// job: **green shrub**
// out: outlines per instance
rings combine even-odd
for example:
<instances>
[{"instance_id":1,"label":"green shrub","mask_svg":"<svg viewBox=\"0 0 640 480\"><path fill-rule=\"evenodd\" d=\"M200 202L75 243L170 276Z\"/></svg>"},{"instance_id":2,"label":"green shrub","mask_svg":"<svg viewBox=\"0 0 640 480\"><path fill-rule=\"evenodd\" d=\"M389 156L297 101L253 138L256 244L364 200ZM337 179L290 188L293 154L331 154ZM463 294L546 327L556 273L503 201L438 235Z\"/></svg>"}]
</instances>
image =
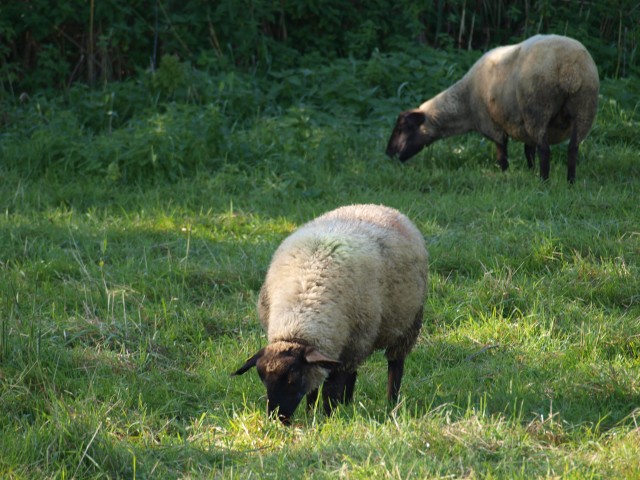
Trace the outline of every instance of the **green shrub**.
<instances>
[{"instance_id":1,"label":"green shrub","mask_svg":"<svg viewBox=\"0 0 640 480\"><path fill-rule=\"evenodd\" d=\"M161 58L175 58L174 66L184 62L222 72L233 66L249 72L279 70L300 66L313 57L315 66L344 58L366 59L376 52L402 51L412 54L423 45L452 50L485 50L489 47L518 40L536 33L562 33L581 39L594 55L603 76L625 77L638 70L637 48L640 42L639 11L632 0L622 0L617 3L535 0L522 9L521 1L487 0L480 2L453 0L429 2L378 0L369 1L305 0L276 2L269 0L219 0L215 2L170 2L166 0L145 0L77 3L73 0L64 0L53 3L45 0L26 0L19 2L4 2L0 18L0 92L13 96L48 89L65 89L77 82L103 86L109 82L131 78L143 72L162 68ZM171 80L163 74L156 79L156 88L175 88L184 76L176 70L177 76Z\"/></svg>"},{"instance_id":2,"label":"green shrub","mask_svg":"<svg viewBox=\"0 0 640 480\"><path fill-rule=\"evenodd\" d=\"M196 174L202 169L215 171L230 163L241 169L250 169L268 162L273 171L295 170L298 162L313 152L331 165L337 164L342 153L332 146L332 136L369 138L379 144L379 153L398 112L417 105L458 80L481 53L477 52L445 52L423 47L412 54L375 52L369 59L338 59L329 64L308 62L307 66L270 72L266 75L249 73L240 69L208 73L172 56L163 57L159 69L142 73L134 80L110 83L99 89L77 83L61 94L42 94L16 101L5 98L4 128L0 134L0 150L4 167L28 176L48 174L99 175L111 181L130 182L179 178ZM640 95L634 77L629 80L603 80L598 119L582 152L588 157L590 141L611 145L637 145L637 110ZM492 163L493 146L476 134L456 140L457 147L435 146L425 158L434 166L463 166L471 159L480 163ZM302 191L311 192L310 182Z\"/></svg>"}]
</instances>

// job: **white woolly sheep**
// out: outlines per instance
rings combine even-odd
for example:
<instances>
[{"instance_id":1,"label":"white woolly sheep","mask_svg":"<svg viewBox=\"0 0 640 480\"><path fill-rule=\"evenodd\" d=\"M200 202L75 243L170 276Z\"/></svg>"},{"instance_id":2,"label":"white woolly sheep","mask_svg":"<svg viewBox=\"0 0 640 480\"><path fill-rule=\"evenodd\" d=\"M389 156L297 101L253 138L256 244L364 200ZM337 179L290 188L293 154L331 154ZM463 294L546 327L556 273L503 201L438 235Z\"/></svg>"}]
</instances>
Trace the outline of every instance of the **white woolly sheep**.
<instances>
[{"instance_id":1,"label":"white woolly sheep","mask_svg":"<svg viewBox=\"0 0 640 480\"><path fill-rule=\"evenodd\" d=\"M308 406L314 406L321 384L324 411L329 414L338 402L348 402L352 399L358 366L375 350L384 349L388 364L387 396L390 401L396 401L402 378L405 358L413 347L421 328L428 273L428 258L423 236L406 216L389 207L372 205L352 205L333 210L304 225L285 239L275 252L259 295L258 308L259 319L267 334L269 343L249 359L232 375L240 375L255 366L267 392L269 414L275 414L286 424L306 393Z\"/></svg>"},{"instance_id":2,"label":"white woolly sheep","mask_svg":"<svg viewBox=\"0 0 640 480\"><path fill-rule=\"evenodd\" d=\"M534 168L536 146L540 157L540 174L543 180L548 180L550 165L550 146L569 138L567 180L574 183L579 144L589 132L597 111L599 80L596 65L583 45L574 39L557 35L536 35L518 44L495 48L481 57L461 80L415 109L400 114L386 149L387 155L405 161L436 140L476 130L496 144L498 162L503 170L508 169L507 142L509 137L524 143L525 157L530 168Z\"/></svg>"}]
</instances>

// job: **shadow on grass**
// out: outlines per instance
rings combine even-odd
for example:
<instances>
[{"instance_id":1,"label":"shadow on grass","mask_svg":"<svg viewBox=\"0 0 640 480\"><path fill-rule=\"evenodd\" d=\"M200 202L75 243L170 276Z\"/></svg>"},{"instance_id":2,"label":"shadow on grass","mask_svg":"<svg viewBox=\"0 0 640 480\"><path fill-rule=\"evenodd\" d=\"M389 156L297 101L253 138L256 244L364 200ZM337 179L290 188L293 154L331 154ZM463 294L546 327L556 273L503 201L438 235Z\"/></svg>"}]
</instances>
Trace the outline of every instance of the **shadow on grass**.
<instances>
[{"instance_id":1,"label":"shadow on grass","mask_svg":"<svg viewBox=\"0 0 640 480\"><path fill-rule=\"evenodd\" d=\"M575 352L525 350L517 347L499 343L473 344L469 341L454 342L445 340L429 341L414 351L407 363L403 385L403 394L407 412L415 411L419 416L442 404L452 405L463 417L470 408L491 415L500 415L527 423L535 416L554 414L571 428L586 426L605 430L625 421L640 406L639 380L634 377L634 367L630 365L578 362L573 356Z\"/></svg>"}]
</instances>

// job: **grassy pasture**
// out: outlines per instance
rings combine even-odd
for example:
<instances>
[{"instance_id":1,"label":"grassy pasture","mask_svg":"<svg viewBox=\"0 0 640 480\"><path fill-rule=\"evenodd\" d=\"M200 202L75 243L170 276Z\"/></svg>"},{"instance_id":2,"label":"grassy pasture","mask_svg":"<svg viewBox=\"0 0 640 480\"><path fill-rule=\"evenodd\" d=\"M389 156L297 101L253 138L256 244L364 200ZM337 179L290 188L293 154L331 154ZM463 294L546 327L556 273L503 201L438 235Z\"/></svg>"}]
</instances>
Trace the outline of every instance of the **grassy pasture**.
<instances>
[{"instance_id":1,"label":"grassy pasture","mask_svg":"<svg viewBox=\"0 0 640 480\"><path fill-rule=\"evenodd\" d=\"M493 145L474 134L438 142L403 166L388 160L382 153L398 109L413 106L423 96L414 79L404 87L383 76L386 66L401 66L406 59L399 56L317 72L289 71L266 79L193 78L193 87L154 104L132 85L115 85L111 94L72 91L64 100L37 98L9 110L14 122L3 132L0 201L0 474L6 478L389 478L499 477L640 478L640 254L638 100L634 81L604 80L598 121L582 148L575 186L566 185L565 146L554 146L550 181L543 184L526 166L521 145L511 142L511 167L505 174L495 165ZM386 364L381 354L374 355L360 370L354 404L340 408L332 418L300 408L290 429L266 419L264 389L254 373L231 379L228 374L266 342L254 312L257 293L275 247L297 226L332 207L357 202L385 203L406 213L424 233L430 254L431 277L422 334L407 364L400 404L388 407L384 393ZM434 59L431 88L437 91L465 67ZM360 91L350 78L368 76L380 89ZM204 92L206 85L219 89L213 97L189 96L188 91ZM127 111L126 94L140 101L140 113ZM340 89L329 89L331 75Z\"/></svg>"}]
</instances>

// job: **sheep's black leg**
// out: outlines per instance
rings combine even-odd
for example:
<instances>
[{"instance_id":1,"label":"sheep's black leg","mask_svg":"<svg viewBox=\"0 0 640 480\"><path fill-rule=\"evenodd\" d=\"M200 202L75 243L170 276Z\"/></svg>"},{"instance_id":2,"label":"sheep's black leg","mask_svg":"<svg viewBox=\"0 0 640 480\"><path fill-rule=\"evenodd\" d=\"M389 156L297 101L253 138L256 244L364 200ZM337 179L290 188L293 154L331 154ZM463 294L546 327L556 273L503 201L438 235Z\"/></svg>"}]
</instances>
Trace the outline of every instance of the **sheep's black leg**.
<instances>
[{"instance_id":1,"label":"sheep's black leg","mask_svg":"<svg viewBox=\"0 0 640 480\"><path fill-rule=\"evenodd\" d=\"M344 402L349 403L352 401L354 392L356 379L357 375L357 372L354 372L347 375L344 394Z\"/></svg>"},{"instance_id":2,"label":"sheep's black leg","mask_svg":"<svg viewBox=\"0 0 640 480\"><path fill-rule=\"evenodd\" d=\"M535 162L536 146L534 145L526 145L525 143L524 148L524 152L527 163L529 168L532 169L535 167Z\"/></svg>"},{"instance_id":3,"label":"sheep's black leg","mask_svg":"<svg viewBox=\"0 0 640 480\"><path fill-rule=\"evenodd\" d=\"M423 313L423 307L420 307L416 313L412 327L406 332L405 336L399 339L395 344L386 349L385 355L388 363L388 372L387 397L390 402L397 402L399 391L404 370L404 363L407 353L410 352L418 337L422 325Z\"/></svg>"},{"instance_id":4,"label":"sheep's black leg","mask_svg":"<svg viewBox=\"0 0 640 480\"><path fill-rule=\"evenodd\" d=\"M399 391L404 370L404 364L405 358L415 344L419 334L422 324L423 316L423 307L421 306L416 313L413 324L403 337L399 339L395 344L388 347L385 353L388 364L388 372L387 397L390 402L397 402Z\"/></svg>"},{"instance_id":5,"label":"sheep's black leg","mask_svg":"<svg viewBox=\"0 0 640 480\"><path fill-rule=\"evenodd\" d=\"M355 385L356 373L351 373L335 370L330 373L323 386L323 407L326 414L329 415L338 403L344 403L350 401L353 395L354 385Z\"/></svg>"},{"instance_id":6,"label":"sheep's black leg","mask_svg":"<svg viewBox=\"0 0 640 480\"><path fill-rule=\"evenodd\" d=\"M540 173L541 179L545 181L549 179L550 165L550 157L551 153L550 148L546 140L538 146L538 151L540 159Z\"/></svg>"},{"instance_id":7,"label":"sheep's black leg","mask_svg":"<svg viewBox=\"0 0 640 480\"><path fill-rule=\"evenodd\" d=\"M306 398L307 402L307 408L312 410L315 406L317 401L318 393L318 389L313 390L307 394Z\"/></svg>"},{"instance_id":8,"label":"sheep's black leg","mask_svg":"<svg viewBox=\"0 0 640 480\"><path fill-rule=\"evenodd\" d=\"M575 176L579 145L577 138L577 132L575 128L574 128L571 135L570 141L568 147L568 159L567 157L568 166L567 179L569 183L575 183Z\"/></svg>"},{"instance_id":9,"label":"sheep's black leg","mask_svg":"<svg viewBox=\"0 0 640 480\"><path fill-rule=\"evenodd\" d=\"M388 360L388 374L387 397L390 402L397 402L400 387L404 369L404 358L396 360Z\"/></svg>"},{"instance_id":10,"label":"sheep's black leg","mask_svg":"<svg viewBox=\"0 0 640 480\"><path fill-rule=\"evenodd\" d=\"M498 163L503 171L507 170L509 166L508 157L508 148L507 150L508 137L505 136L502 142L496 142L497 152L497 159Z\"/></svg>"}]
</instances>

